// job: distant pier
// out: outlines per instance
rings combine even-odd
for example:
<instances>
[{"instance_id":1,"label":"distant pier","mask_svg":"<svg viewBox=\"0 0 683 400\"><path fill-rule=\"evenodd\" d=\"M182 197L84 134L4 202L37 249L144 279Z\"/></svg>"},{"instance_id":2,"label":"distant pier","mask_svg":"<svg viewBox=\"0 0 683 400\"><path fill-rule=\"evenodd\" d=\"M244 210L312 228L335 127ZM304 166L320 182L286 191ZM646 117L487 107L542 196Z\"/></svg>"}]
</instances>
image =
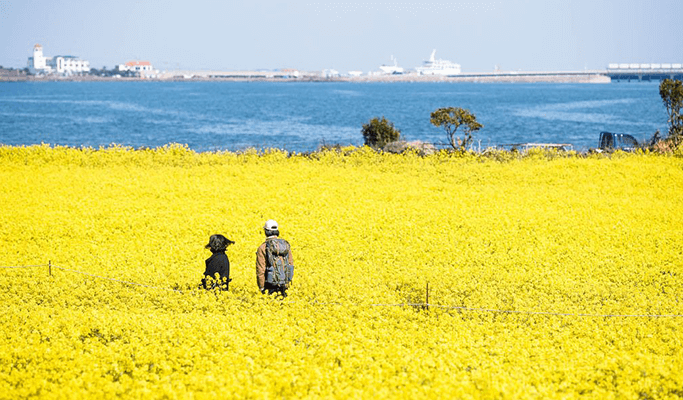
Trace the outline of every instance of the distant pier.
<instances>
[{"instance_id":1,"label":"distant pier","mask_svg":"<svg viewBox=\"0 0 683 400\"><path fill-rule=\"evenodd\" d=\"M356 82L465 82L488 83L599 83L611 83L610 78L606 75L604 70L600 71L583 71L549 72L539 71L533 72L511 71L507 72L475 73L463 73L455 75L440 76L436 75L403 74L401 75L373 75L348 78L341 78L345 80Z\"/></svg>"},{"instance_id":2,"label":"distant pier","mask_svg":"<svg viewBox=\"0 0 683 400\"><path fill-rule=\"evenodd\" d=\"M610 64L605 74L613 81L660 81L666 79L672 79L683 80L683 64Z\"/></svg>"}]
</instances>

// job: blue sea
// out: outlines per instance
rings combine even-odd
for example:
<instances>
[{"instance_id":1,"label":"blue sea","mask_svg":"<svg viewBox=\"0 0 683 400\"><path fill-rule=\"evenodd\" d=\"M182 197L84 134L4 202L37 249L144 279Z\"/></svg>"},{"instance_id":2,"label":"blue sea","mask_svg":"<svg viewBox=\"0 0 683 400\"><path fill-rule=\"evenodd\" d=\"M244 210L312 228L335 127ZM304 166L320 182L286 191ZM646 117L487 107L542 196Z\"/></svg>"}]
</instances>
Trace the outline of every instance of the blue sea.
<instances>
[{"instance_id":1,"label":"blue sea","mask_svg":"<svg viewBox=\"0 0 683 400\"><path fill-rule=\"evenodd\" d=\"M474 134L476 148L517 143L569 143L578 151L596 147L600 131L628 133L640 140L649 139L655 131L667 132L666 114L655 83L570 84L424 83L257 82L70 82L0 82L0 144L11 145L41 144L95 147L117 144L135 147L156 147L171 143L187 144L192 150L203 151L278 148L299 152L312 151L323 145L362 145L361 126L372 118L384 116L400 129L404 139L440 143L447 142L444 131L430 124L430 113L438 108L451 106L469 109L485 127Z\"/></svg>"}]
</instances>

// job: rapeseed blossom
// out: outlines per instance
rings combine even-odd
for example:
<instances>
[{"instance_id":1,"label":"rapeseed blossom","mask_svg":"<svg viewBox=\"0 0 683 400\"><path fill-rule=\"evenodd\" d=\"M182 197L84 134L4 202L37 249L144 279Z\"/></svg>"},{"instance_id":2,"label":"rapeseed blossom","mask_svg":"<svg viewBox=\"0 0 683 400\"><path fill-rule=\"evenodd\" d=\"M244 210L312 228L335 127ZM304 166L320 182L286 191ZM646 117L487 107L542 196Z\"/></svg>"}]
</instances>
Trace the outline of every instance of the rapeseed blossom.
<instances>
[{"instance_id":1,"label":"rapeseed blossom","mask_svg":"<svg viewBox=\"0 0 683 400\"><path fill-rule=\"evenodd\" d=\"M41 266L0 269L0 398L111 398L277 398L683 398L682 316L683 216L675 207L683 201L683 158L645 154L582 157L534 150L524 158L500 154L501 162L480 156L439 153L432 156L381 154L366 148L348 148L305 155L275 151L197 153L178 145L136 150L120 146L98 149L40 146L0 148L0 266ZM277 220L295 255L295 276L286 301L261 295L255 283L255 250L263 239L262 224L269 217ZM208 236L221 232L237 242L228 249L232 280L229 292L199 290Z\"/></svg>"}]
</instances>

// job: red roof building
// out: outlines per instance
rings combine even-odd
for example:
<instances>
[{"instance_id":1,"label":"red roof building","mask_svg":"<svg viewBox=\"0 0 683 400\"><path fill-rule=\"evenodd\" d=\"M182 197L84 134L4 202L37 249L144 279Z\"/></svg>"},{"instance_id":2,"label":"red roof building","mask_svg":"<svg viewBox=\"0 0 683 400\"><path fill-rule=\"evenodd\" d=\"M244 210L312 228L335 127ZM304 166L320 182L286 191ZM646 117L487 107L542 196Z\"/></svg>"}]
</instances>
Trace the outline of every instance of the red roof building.
<instances>
[{"instance_id":1,"label":"red roof building","mask_svg":"<svg viewBox=\"0 0 683 400\"><path fill-rule=\"evenodd\" d=\"M130 71L144 73L153 71L153 65L148 61L129 61L124 64L119 65L115 68L120 71Z\"/></svg>"}]
</instances>

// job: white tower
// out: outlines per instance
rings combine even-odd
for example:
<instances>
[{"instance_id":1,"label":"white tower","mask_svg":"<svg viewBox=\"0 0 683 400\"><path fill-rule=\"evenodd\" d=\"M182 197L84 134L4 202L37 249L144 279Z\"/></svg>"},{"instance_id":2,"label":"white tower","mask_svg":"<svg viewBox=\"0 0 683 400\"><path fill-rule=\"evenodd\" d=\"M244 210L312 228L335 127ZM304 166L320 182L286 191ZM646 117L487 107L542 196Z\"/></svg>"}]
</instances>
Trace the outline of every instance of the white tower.
<instances>
[{"instance_id":1,"label":"white tower","mask_svg":"<svg viewBox=\"0 0 683 400\"><path fill-rule=\"evenodd\" d=\"M47 66L46 63L46 59L43 54L43 50L41 45L36 44L33 49L33 56L29 60L29 64L28 66L31 73L34 74L45 70Z\"/></svg>"}]
</instances>

